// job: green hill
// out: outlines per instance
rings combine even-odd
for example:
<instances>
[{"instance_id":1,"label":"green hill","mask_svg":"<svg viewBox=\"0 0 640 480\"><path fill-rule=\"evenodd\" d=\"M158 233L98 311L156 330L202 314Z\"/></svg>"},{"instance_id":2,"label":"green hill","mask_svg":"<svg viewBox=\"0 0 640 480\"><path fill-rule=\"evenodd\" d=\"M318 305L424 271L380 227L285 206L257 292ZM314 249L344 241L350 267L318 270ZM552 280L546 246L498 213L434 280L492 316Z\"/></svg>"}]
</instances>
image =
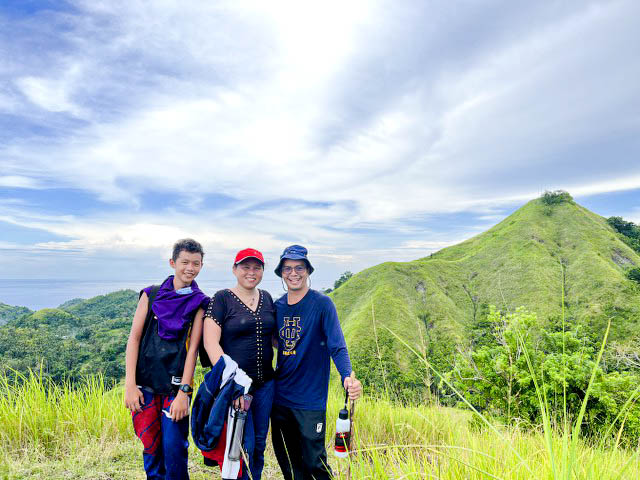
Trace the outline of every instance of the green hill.
<instances>
[{"instance_id":1,"label":"green hill","mask_svg":"<svg viewBox=\"0 0 640 480\"><path fill-rule=\"evenodd\" d=\"M441 373L452 370L456 352L483 343L483 337L492 335L491 326L486 323L489 306L493 305L505 312L514 312L520 305L537 314L539 327L555 328L562 311L562 289L563 283L568 326L581 325L594 340L601 339L608 317L614 317L609 344L623 343L640 336L640 312L638 302L638 284L625 276L629 269L640 264L640 258L609 225L606 220L575 203L569 197L558 203L547 204L541 199L533 200L487 231L459 244L442 250L428 257L409 262L387 262L360 272L331 294L337 306L356 369L368 384L401 388L430 380L421 362L386 329L390 329L425 355Z\"/></svg>"},{"instance_id":2,"label":"green hill","mask_svg":"<svg viewBox=\"0 0 640 480\"><path fill-rule=\"evenodd\" d=\"M19 317L26 314L32 313L32 311L26 307L16 306L11 306L0 302L0 325L6 324L6 323Z\"/></svg>"},{"instance_id":3,"label":"green hill","mask_svg":"<svg viewBox=\"0 0 640 480\"><path fill-rule=\"evenodd\" d=\"M0 328L0 370L14 370L24 373L29 369L38 370L42 367L44 376L55 381L66 379L74 381L87 374L101 373L108 381L119 381L124 375L124 353L131 322L137 303L137 293L131 290L123 290L85 300L77 299L64 303L58 308L48 308L33 312L29 311L19 316L15 316Z\"/></svg>"},{"instance_id":4,"label":"green hill","mask_svg":"<svg viewBox=\"0 0 640 480\"><path fill-rule=\"evenodd\" d=\"M136 308L138 300L138 294L132 290L121 290L104 295L97 296L87 300L75 299L67 302L57 307L79 317L99 319L132 318Z\"/></svg>"}]
</instances>

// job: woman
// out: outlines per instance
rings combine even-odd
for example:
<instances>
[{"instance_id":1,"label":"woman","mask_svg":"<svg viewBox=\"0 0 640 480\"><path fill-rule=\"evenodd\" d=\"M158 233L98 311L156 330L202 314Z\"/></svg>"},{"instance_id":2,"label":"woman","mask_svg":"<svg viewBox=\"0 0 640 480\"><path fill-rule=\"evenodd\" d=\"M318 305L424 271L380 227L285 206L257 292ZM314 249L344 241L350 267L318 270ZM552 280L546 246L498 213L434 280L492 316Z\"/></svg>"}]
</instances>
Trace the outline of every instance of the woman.
<instances>
[{"instance_id":1,"label":"woman","mask_svg":"<svg viewBox=\"0 0 640 480\"><path fill-rule=\"evenodd\" d=\"M205 315L203 331L203 344L205 352L200 351L203 365L215 364L223 353L231 357L252 380L250 393L253 397L250 406L250 416L252 420L255 437L255 446L253 452L247 452L249 457L249 469L254 480L260 480L264 462L264 453L274 392L274 387L272 361L273 357L272 338L276 328L275 311L272 298L268 292L256 288L262 279L264 271L264 258L258 250L248 248L237 253L232 270L238 282L234 288L217 291L210 303ZM247 469L243 468L242 478L248 478Z\"/></svg>"}]
</instances>

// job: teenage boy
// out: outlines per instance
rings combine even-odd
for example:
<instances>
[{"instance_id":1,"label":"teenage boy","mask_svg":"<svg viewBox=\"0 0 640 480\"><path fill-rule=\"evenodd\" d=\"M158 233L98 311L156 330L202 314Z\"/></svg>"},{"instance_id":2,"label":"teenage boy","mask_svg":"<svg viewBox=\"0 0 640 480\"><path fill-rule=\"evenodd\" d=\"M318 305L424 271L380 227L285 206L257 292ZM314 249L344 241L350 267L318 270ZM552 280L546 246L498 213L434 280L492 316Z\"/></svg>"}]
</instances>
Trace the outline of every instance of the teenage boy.
<instances>
[{"instance_id":1,"label":"teenage boy","mask_svg":"<svg viewBox=\"0 0 640 480\"><path fill-rule=\"evenodd\" d=\"M327 455L325 447L326 411L331 357L341 377L342 383L352 401L360 397L362 386L353 374L344 336L340 326L335 306L330 298L309 287L308 280L314 269L307 257L307 249L298 245L292 245L284 250L275 272L286 284L288 292L275 302L278 334L278 351L275 378L275 394L272 411L272 441L278 462L286 480L329 479L332 474L327 462Z\"/></svg>"},{"instance_id":2,"label":"teenage boy","mask_svg":"<svg viewBox=\"0 0 640 480\"><path fill-rule=\"evenodd\" d=\"M148 479L169 480L179 480L188 479L187 462L188 458L189 398L192 392L192 382L198 348L202 331L203 314L208 305L209 299L197 286L195 279L201 269L204 253L201 245L193 239L182 239L175 244L169 264L176 271L159 286L152 286L141 290L126 350L125 405L132 413L134 429L144 446L143 457L144 466Z\"/></svg>"}]
</instances>

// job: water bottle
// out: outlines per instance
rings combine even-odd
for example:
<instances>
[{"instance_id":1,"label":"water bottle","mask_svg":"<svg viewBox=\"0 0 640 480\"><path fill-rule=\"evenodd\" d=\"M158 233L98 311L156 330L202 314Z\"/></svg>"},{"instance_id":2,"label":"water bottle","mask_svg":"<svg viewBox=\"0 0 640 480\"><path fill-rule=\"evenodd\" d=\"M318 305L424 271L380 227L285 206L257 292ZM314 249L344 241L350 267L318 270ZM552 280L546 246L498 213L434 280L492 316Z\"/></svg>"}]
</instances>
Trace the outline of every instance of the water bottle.
<instances>
[{"instance_id":1,"label":"water bottle","mask_svg":"<svg viewBox=\"0 0 640 480\"><path fill-rule=\"evenodd\" d=\"M348 456L350 444L350 425L349 414L348 409L344 408L340 410L336 423L336 431L334 452L336 457L345 458Z\"/></svg>"},{"instance_id":2,"label":"water bottle","mask_svg":"<svg viewBox=\"0 0 640 480\"><path fill-rule=\"evenodd\" d=\"M240 460L242 453L242 448L244 427L246 420L247 412L243 410L235 410L233 416L233 420L232 437L228 454L228 458L233 461L236 461Z\"/></svg>"},{"instance_id":3,"label":"water bottle","mask_svg":"<svg viewBox=\"0 0 640 480\"><path fill-rule=\"evenodd\" d=\"M252 395L246 394L243 397L243 408L232 408L232 414L233 420L231 437L231 441L228 454L228 458L233 461L240 460L242 453L244 430L244 428L252 400Z\"/></svg>"}]
</instances>

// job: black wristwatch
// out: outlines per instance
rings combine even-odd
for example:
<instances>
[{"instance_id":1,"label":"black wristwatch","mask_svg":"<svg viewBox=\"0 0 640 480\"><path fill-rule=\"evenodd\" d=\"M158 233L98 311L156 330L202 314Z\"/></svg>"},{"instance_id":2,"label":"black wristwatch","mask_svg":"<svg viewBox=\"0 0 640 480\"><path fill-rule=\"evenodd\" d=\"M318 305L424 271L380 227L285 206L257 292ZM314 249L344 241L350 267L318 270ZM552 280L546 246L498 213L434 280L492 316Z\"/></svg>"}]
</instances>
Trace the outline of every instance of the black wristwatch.
<instances>
[{"instance_id":1,"label":"black wristwatch","mask_svg":"<svg viewBox=\"0 0 640 480\"><path fill-rule=\"evenodd\" d=\"M193 388L190 385L186 384L182 384L179 386L179 390L187 394L191 394L193 392Z\"/></svg>"}]
</instances>

